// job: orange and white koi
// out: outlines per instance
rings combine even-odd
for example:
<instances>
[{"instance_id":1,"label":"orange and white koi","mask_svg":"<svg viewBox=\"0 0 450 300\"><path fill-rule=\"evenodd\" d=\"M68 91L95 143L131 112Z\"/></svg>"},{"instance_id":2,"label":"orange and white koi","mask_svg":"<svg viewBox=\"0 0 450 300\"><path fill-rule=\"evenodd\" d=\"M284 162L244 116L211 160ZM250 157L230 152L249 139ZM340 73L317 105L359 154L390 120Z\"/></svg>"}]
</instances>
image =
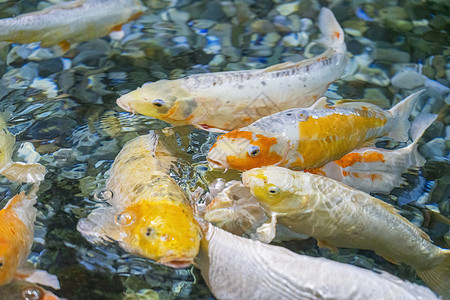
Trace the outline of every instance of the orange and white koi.
<instances>
[{"instance_id":1,"label":"orange and white koi","mask_svg":"<svg viewBox=\"0 0 450 300\"><path fill-rule=\"evenodd\" d=\"M450 297L450 250L435 246L431 241L428 235L399 214L394 207L363 192L351 188L339 182L329 178L309 173L289 170L281 167L270 166L243 172L243 184L250 188L252 194L256 197L267 213L272 216L272 226L279 222L296 232L309 235L317 239L319 247L325 247L337 252L337 247L354 248L372 250L392 263L402 262L411 265L430 288L445 297Z\"/></svg>"},{"instance_id":2,"label":"orange and white koi","mask_svg":"<svg viewBox=\"0 0 450 300\"><path fill-rule=\"evenodd\" d=\"M317 168L304 170L313 174L322 175L334 179L356 189L369 193L388 193L405 181L402 175L409 169L417 169L425 164L425 160L419 152L417 143L427 128L433 123L438 116L431 114L417 116L412 125L410 134L413 141L411 144L404 148L393 150L382 149L373 147L367 148L362 148L351 152L340 159Z\"/></svg>"},{"instance_id":3,"label":"orange and white koi","mask_svg":"<svg viewBox=\"0 0 450 300\"><path fill-rule=\"evenodd\" d=\"M195 260L202 275L211 291L217 299L308 299L312 300L327 299L345 300L350 299L358 300L375 299L439 299L428 288L405 281L385 272L376 272L323 258L300 255L282 247L266 244L234 235L207 223L199 257Z\"/></svg>"},{"instance_id":4,"label":"orange and white koi","mask_svg":"<svg viewBox=\"0 0 450 300\"><path fill-rule=\"evenodd\" d=\"M215 168L231 168L241 170L249 170L253 168L270 165L277 165L295 169L306 169L320 167L327 163L341 158L350 152L361 147L366 144L386 135L399 141L407 141L410 124L408 119L418 97L422 91L410 95L387 112L370 103L350 102L333 106L321 106L326 98L321 98L316 104L309 108L304 109L300 108L283 111L263 118L246 127L232 131L220 136L210 150L207 157L209 164Z\"/></svg>"},{"instance_id":5,"label":"orange and white koi","mask_svg":"<svg viewBox=\"0 0 450 300\"><path fill-rule=\"evenodd\" d=\"M0 19L0 41L5 41L11 43L19 43L23 44L35 42L41 42L41 47L50 47L59 44L64 51L70 49L70 43L76 43L104 36L113 31L119 31L122 25L140 17L146 9L139 0L76 0L49 7L40 11L24 14L12 18Z\"/></svg>"},{"instance_id":6,"label":"orange and white koi","mask_svg":"<svg viewBox=\"0 0 450 300\"><path fill-rule=\"evenodd\" d=\"M308 107L313 103L327 90L328 86L342 75L345 67L346 46L344 42L344 33L330 9L322 8L319 17L319 26L323 36L322 41L328 47L325 52L315 57L298 62L286 62L263 69L191 75L181 79L171 80L161 80L153 83L149 83L117 99L117 104L126 111L138 113L159 119L174 125L194 125L205 130L218 131L228 131L248 125L258 119L276 112L295 107Z\"/></svg>"},{"instance_id":7,"label":"orange and white koi","mask_svg":"<svg viewBox=\"0 0 450 300\"><path fill-rule=\"evenodd\" d=\"M184 192L169 175L169 170L175 159L163 145L158 143L157 134L153 133L138 137L128 142L117 156L109 172L109 177L106 183L106 190L112 192L112 196L107 200L111 206L95 208L87 218L79 221L77 228L89 241L96 242L111 239L117 241L122 248L131 253L152 259L159 263L176 268L188 267L193 261L199 250L201 235L200 229L193 216L192 210Z\"/></svg>"},{"instance_id":8,"label":"orange and white koi","mask_svg":"<svg viewBox=\"0 0 450 300\"><path fill-rule=\"evenodd\" d=\"M23 182L32 183L38 182L44 180L46 170L44 166L38 163L33 163L13 162L12 160L13 148L14 150L15 137L8 130L6 124L0 116L0 174L4 176L9 180L15 180Z\"/></svg>"}]
</instances>

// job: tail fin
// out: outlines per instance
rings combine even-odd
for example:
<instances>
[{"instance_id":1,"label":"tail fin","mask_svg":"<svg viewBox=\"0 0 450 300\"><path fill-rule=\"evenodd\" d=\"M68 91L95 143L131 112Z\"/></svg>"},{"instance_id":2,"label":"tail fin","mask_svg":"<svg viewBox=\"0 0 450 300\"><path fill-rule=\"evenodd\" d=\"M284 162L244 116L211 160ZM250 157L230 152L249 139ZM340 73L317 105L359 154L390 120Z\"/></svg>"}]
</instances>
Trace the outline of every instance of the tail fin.
<instances>
[{"instance_id":1,"label":"tail fin","mask_svg":"<svg viewBox=\"0 0 450 300\"><path fill-rule=\"evenodd\" d=\"M424 165L426 161L424 157L417 151L417 144L420 139L428 127L436 120L437 116L436 114L422 114L417 116L411 126L410 133L411 138L413 142L405 148L404 147L405 151L412 151L412 154L415 159L415 166L420 167Z\"/></svg>"},{"instance_id":2,"label":"tail fin","mask_svg":"<svg viewBox=\"0 0 450 300\"><path fill-rule=\"evenodd\" d=\"M343 30L337 21L332 11L328 8L322 7L318 18L319 26L321 32L323 36L322 35L321 41L326 44L330 46L337 51L344 53L346 52L346 46L344 40L344 34Z\"/></svg>"},{"instance_id":3,"label":"tail fin","mask_svg":"<svg viewBox=\"0 0 450 300\"><path fill-rule=\"evenodd\" d=\"M411 126L410 133L411 138L413 142L411 143L416 144L422 136L426 130L436 119L438 115L434 114L422 114L418 116L417 116Z\"/></svg>"},{"instance_id":4,"label":"tail fin","mask_svg":"<svg viewBox=\"0 0 450 300\"><path fill-rule=\"evenodd\" d=\"M412 94L400 102L388 111L391 113L394 123L390 132L388 136L393 139L402 142L407 142L408 138L408 133L410 126L409 117L413 108L417 102L419 95L425 90L421 90Z\"/></svg>"},{"instance_id":5,"label":"tail fin","mask_svg":"<svg viewBox=\"0 0 450 300\"><path fill-rule=\"evenodd\" d=\"M29 164L21 162L14 162L8 166L3 169L0 173L4 176L9 180L16 181L31 183L36 183L44 180L46 169L44 166L38 163L29 163Z\"/></svg>"},{"instance_id":6,"label":"tail fin","mask_svg":"<svg viewBox=\"0 0 450 300\"><path fill-rule=\"evenodd\" d=\"M444 260L438 265L430 269L426 270L416 270L419 277L434 291L446 299L450 298L450 250L445 249L443 252Z\"/></svg>"}]
</instances>

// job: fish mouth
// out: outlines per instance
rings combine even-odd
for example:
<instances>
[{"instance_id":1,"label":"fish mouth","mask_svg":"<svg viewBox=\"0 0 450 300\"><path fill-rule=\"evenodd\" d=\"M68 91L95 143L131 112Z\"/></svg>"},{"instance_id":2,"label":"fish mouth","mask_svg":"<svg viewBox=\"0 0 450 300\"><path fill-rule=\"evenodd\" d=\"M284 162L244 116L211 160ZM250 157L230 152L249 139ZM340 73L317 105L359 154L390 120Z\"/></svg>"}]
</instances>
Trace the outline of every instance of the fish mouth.
<instances>
[{"instance_id":1,"label":"fish mouth","mask_svg":"<svg viewBox=\"0 0 450 300\"><path fill-rule=\"evenodd\" d=\"M171 260L170 261L165 259L159 262L162 264L169 267L174 268L186 268L192 265L193 263L193 259L183 258L179 258Z\"/></svg>"},{"instance_id":2,"label":"fish mouth","mask_svg":"<svg viewBox=\"0 0 450 300\"><path fill-rule=\"evenodd\" d=\"M207 157L207 160L209 164L212 168L223 169L224 169L227 167L222 163L213 159Z\"/></svg>"},{"instance_id":3,"label":"fish mouth","mask_svg":"<svg viewBox=\"0 0 450 300\"><path fill-rule=\"evenodd\" d=\"M117 105L123 109L124 110L128 112L135 113L135 110L130 106L129 101L127 101L125 95L120 97L116 100Z\"/></svg>"}]
</instances>

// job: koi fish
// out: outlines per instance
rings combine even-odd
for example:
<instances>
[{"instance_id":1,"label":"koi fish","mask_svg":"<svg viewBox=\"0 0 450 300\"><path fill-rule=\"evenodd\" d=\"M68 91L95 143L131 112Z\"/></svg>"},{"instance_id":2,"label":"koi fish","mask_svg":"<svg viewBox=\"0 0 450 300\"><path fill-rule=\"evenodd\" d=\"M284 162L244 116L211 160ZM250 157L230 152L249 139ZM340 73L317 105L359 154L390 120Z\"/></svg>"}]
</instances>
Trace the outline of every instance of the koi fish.
<instances>
[{"instance_id":1,"label":"koi fish","mask_svg":"<svg viewBox=\"0 0 450 300\"><path fill-rule=\"evenodd\" d=\"M109 172L109 177L106 183L106 189L113 194L107 201L111 206L95 208L87 218L79 221L77 228L88 240L95 243L107 240L117 241L122 248L131 253L152 259L159 263L176 268L182 268L190 266L199 250L201 235L200 229L194 218L189 202L183 191L169 175L169 170L175 159L163 145L158 143L157 134L153 133L138 137L128 142L117 156Z\"/></svg>"},{"instance_id":2,"label":"koi fish","mask_svg":"<svg viewBox=\"0 0 450 300\"><path fill-rule=\"evenodd\" d=\"M201 244L201 250L196 262L208 286L216 298L221 299L384 299L438 299L428 288L405 281L385 272L377 273L369 270L323 258L300 255L282 247L267 244L237 236L208 224L205 230L205 236Z\"/></svg>"},{"instance_id":3,"label":"koi fish","mask_svg":"<svg viewBox=\"0 0 450 300\"><path fill-rule=\"evenodd\" d=\"M279 242L297 239L305 239L310 237L291 231L281 224L277 224L276 231L272 231L271 227L264 224L268 219L264 210L256 199L250 192L249 188L245 187L241 181L234 180L227 182L219 178L214 181L209 187L209 192L205 196L207 204L201 215L204 220L211 223L220 228L237 235L242 236L244 235L257 240L268 243L274 240Z\"/></svg>"},{"instance_id":4,"label":"koi fish","mask_svg":"<svg viewBox=\"0 0 450 300\"><path fill-rule=\"evenodd\" d=\"M362 148L351 152L340 159L329 163L322 167L311 169L306 169L305 171L337 180L349 186L367 193L389 193L394 188L401 185L405 180L401 175L409 169L415 169L424 165L426 161L417 150L419 140L427 128L433 123L437 116L433 114L425 114L417 117L412 125L410 134L413 141L409 146L400 149L390 150L371 147L369 148Z\"/></svg>"},{"instance_id":5,"label":"koi fish","mask_svg":"<svg viewBox=\"0 0 450 300\"><path fill-rule=\"evenodd\" d=\"M27 195L23 192L13 197L0 212L0 285L4 285L12 281L16 275L18 268L23 267L30 252L33 240L34 230L34 222L36 218L37 209L33 206L36 202L37 196L33 193Z\"/></svg>"},{"instance_id":6,"label":"koi fish","mask_svg":"<svg viewBox=\"0 0 450 300\"><path fill-rule=\"evenodd\" d=\"M394 207L363 192L351 188L337 181L321 176L303 172L294 171L280 167L271 166L260 168L256 168L243 173L243 182L264 208L272 217L272 227L278 221L294 231L309 235L317 239L319 247L325 247L337 252L337 247L354 248L371 250L391 262L397 264L401 262L411 265L416 271L419 277L425 281L430 288L445 297L450 296L450 250L435 246L431 241L428 235L400 215Z\"/></svg>"},{"instance_id":7,"label":"koi fish","mask_svg":"<svg viewBox=\"0 0 450 300\"><path fill-rule=\"evenodd\" d=\"M33 163L13 162L12 160L13 148L14 150L15 137L8 130L6 124L3 119L0 118L0 174L4 176L9 180L15 180L23 182L32 183L38 182L44 180L46 170L44 166L38 163Z\"/></svg>"},{"instance_id":8,"label":"koi fish","mask_svg":"<svg viewBox=\"0 0 450 300\"><path fill-rule=\"evenodd\" d=\"M208 162L214 168L229 168L244 170L270 165L276 165L294 169L306 169L320 167L329 162L337 160L350 152L386 135L398 141L407 141L410 124L408 118L422 90L411 95L386 112L371 103L350 102L332 106L323 105L324 97L311 107L286 110L263 118L246 127L219 136L207 155Z\"/></svg>"},{"instance_id":9,"label":"koi fish","mask_svg":"<svg viewBox=\"0 0 450 300\"><path fill-rule=\"evenodd\" d=\"M13 280L12 282L4 286L0 286L0 299L5 300L28 300L32 299L41 300L63 300L55 295L51 292L33 283L27 281L19 280Z\"/></svg>"},{"instance_id":10,"label":"koi fish","mask_svg":"<svg viewBox=\"0 0 450 300\"><path fill-rule=\"evenodd\" d=\"M137 89L122 96L117 100L117 104L126 111L150 116L174 125L193 125L199 128L212 131L228 131L248 125L260 118L282 110L297 107L308 107L313 103L327 90L328 86L342 75L345 67L345 60L346 48L343 31L333 14L328 8L322 8L319 17L319 27L323 36L322 41L327 47L325 52L315 57L298 62L286 62L263 69L191 75L181 79L171 80L162 80L152 83L148 83Z\"/></svg>"},{"instance_id":11,"label":"koi fish","mask_svg":"<svg viewBox=\"0 0 450 300\"><path fill-rule=\"evenodd\" d=\"M70 43L76 43L104 36L113 31L120 31L122 25L140 17L146 9L139 0L76 0L49 7L40 11L20 15L13 18L0 19L0 41L5 41L11 43L19 43L23 44L35 42L41 42L42 47L51 47L59 44L64 51L70 49Z\"/></svg>"}]
</instances>

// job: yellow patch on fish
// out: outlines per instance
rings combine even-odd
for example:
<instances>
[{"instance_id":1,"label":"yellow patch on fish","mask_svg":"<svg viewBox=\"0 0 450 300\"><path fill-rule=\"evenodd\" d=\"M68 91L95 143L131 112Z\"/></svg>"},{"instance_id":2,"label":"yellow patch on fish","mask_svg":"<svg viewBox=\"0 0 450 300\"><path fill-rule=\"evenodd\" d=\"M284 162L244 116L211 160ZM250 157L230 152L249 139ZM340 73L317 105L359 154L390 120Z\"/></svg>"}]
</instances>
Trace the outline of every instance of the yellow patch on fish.
<instances>
[{"instance_id":1,"label":"yellow patch on fish","mask_svg":"<svg viewBox=\"0 0 450 300\"><path fill-rule=\"evenodd\" d=\"M305 122L299 122L299 135L301 138L298 144L298 152L302 155L302 159L296 160L290 167L308 168L321 166L328 162L339 158L356 148L360 148L366 141L365 137L369 128L380 128L386 124L387 118L371 117L362 115L352 114L346 115L332 114L318 118L309 117ZM336 128L340 128L337 135L329 134L336 132Z\"/></svg>"},{"instance_id":2,"label":"yellow patch on fish","mask_svg":"<svg viewBox=\"0 0 450 300\"><path fill-rule=\"evenodd\" d=\"M175 267L186 267L192 264L194 258L198 253L201 237L199 228L195 222L191 209L188 205L168 200L149 201L141 200L140 202L128 207L116 216L116 222L120 224L122 229L127 235L123 242L133 245L139 249L141 254L160 263Z\"/></svg>"}]
</instances>

